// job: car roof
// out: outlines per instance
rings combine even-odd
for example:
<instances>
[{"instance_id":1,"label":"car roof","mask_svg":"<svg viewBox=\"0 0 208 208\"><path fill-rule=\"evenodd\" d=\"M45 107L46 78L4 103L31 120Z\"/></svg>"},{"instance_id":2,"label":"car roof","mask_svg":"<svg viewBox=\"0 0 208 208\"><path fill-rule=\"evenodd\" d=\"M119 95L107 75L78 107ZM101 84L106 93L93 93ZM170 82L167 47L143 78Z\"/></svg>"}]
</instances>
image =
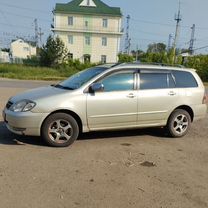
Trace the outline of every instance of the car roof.
<instances>
[{"instance_id":1,"label":"car roof","mask_svg":"<svg viewBox=\"0 0 208 208\"><path fill-rule=\"evenodd\" d=\"M155 70L153 69L162 70L170 70L187 71L196 71L195 69L189 68L184 67L186 66L178 65L171 65L156 63L144 63L136 62L133 62L129 63L121 63L115 64L109 65L108 64L109 68L115 69L124 68L126 69L126 67L131 68L137 68L148 69Z\"/></svg>"}]
</instances>

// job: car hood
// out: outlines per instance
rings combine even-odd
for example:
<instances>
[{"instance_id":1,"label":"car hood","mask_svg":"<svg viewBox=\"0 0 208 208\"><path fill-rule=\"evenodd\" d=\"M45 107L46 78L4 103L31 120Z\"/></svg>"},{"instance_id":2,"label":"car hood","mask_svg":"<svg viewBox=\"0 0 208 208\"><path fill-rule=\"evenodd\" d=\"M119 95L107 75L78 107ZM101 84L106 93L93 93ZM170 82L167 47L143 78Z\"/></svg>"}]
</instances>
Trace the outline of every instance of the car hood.
<instances>
[{"instance_id":1,"label":"car hood","mask_svg":"<svg viewBox=\"0 0 208 208\"><path fill-rule=\"evenodd\" d=\"M46 99L52 96L60 95L71 92L73 91L57 88L53 86L45 86L47 87L42 87L30 90L27 91L19 94L11 98L10 101L14 103L19 101L22 100L26 99L28 100L35 101L39 100L43 98Z\"/></svg>"}]
</instances>

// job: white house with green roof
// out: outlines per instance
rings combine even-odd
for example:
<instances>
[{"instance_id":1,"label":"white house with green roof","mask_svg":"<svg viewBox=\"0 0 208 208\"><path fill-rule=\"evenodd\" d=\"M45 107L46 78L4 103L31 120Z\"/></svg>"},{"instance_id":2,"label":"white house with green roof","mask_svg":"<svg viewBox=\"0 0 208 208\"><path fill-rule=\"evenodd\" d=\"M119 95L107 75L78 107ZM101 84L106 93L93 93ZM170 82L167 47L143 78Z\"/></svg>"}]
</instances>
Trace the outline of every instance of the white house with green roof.
<instances>
[{"instance_id":1,"label":"white house with green roof","mask_svg":"<svg viewBox=\"0 0 208 208\"><path fill-rule=\"evenodd\" d=\"M72 0L71 2L64 4L56 4L54 11L54 28L52 29L55 35L57 35L63 40L69 51L73 59L78 59L83 62L88 61L95 63L101 62L104 63L112 63L117 62L117 56L119 51L120 41L122 35L121 28L121 24L122 16L120 8L116 7L111 7L99 0Z\"/></svg>"}]
</instances>

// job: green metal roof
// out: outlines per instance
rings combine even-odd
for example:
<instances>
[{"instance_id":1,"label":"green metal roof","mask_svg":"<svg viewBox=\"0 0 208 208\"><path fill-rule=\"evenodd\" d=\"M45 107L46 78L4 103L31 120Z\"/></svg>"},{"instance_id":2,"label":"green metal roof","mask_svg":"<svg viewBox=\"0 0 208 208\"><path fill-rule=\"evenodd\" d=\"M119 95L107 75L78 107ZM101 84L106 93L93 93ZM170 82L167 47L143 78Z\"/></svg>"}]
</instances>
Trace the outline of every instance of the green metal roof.
<instances>
[{"instance_id":1,"label":"green metal roof","mask_svg":"<svg viewBox=\"0 0 208 208\"><path fill-rule=\"evenodd\" d=\"M93 1L96 5L96 7L83 6L79 6L82 2L84 0L72 0L71 2L64 4L57 3L54 12L57 13L65 13L69 14L73 13L78 14L99 15L103 15L118 16L122 16L121 11L119 7L111 7L107 5L100 0L93 0Z\"/></svg>"}]
</instances>

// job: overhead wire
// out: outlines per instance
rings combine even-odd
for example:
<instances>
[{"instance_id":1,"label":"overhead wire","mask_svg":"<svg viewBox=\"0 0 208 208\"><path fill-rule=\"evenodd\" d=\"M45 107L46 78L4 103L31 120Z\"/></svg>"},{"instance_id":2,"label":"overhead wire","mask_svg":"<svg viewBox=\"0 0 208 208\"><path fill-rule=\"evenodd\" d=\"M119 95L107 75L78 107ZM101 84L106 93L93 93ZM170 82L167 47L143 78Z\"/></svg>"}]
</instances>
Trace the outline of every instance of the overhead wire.
<instances>
[{"instance_id":1,"label":"overhead wire","mask_svg":"<svg viewBox=\"0 0 208 208\"><path fill-rule=\"evenodd\" d=\"M9 4L7 3L1 2L1 6L4 5L2 6L10 7L18 9L27 10L27 11L38 12L46 14L46 11L48 14L48 11L44 10L34 9L20 6L16 5Z\"/></svg>"}]
</instances>

